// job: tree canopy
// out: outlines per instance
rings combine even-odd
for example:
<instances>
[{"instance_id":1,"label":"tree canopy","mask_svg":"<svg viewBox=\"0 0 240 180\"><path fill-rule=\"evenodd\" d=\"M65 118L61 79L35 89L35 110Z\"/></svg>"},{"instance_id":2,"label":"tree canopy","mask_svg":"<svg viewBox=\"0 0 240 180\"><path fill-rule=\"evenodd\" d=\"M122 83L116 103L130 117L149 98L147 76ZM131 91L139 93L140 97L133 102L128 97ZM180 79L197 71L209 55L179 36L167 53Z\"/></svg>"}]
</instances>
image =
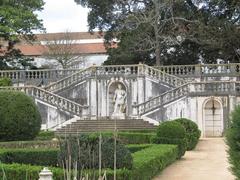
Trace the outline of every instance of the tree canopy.
<instances>
[{"instance_id":1,"label":"tree canopy","mask_svg":"<svg viewBox=\"0 0 240 180\"><path fill-rule=\"evenodd\" d=\"M106 64L136 63L136 61L141 61L150 64L154 63L159 64L182 64L197 63L200 58L205 62L213 62L220 57L226 61L238 62L240 59L239 55L240 43L240 2L237 0L201 0L197 1L193 0L174 0L176 1L164 0L160 1L156 0L104 0L100 1L96 0L75 0L77 3L90 9L88 17L89 29L91 31L97 28L106 32L105 39L105 43L108 48L109 57ZM112 49L111 45L115 41L118 45L117 49Z\"/></svg>"},{"instance_id":2,"label":"tree canopy","mask_svg":"<svg viewBox=\"0 0 240 180\"><path fill-rule=\"evenodd\" d=\"M42 29L43 31L43 26L41 20L38 19L36 12L42 10L44 4L43 0L0 0L0 58L0 68L5 69L11 67L15 67L20 65L24 66L28 64L31 59L25 58L23 56L19 50L14 49L14 45L22 38L27 39L33 39L33 30L37 30ZM17 59L17 63L12 60Z\"/></svg>"}]
</instances>

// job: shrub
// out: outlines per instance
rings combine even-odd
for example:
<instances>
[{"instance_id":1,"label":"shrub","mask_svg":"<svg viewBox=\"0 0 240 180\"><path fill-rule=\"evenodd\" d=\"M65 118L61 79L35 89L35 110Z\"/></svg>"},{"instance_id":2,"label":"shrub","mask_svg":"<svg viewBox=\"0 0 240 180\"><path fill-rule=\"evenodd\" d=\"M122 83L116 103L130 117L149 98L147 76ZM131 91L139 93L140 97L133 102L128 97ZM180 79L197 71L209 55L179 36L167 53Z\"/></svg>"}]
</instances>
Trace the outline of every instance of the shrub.
<instances>
[{"instance_id":1,"label":"shrub","mask_svg":"<svg viewBox=\"0 0 240 180\"><path fill-rule=\"evenodd\" d=\"M57 156L59 150L57 149L4 149L0 150L0 161L4 163L14 163L29 164L33 165L52 166L56 166L58 165L58 161Z\"/></svg>"},{"instance_id":2,"label":"shrub","mask_svg":"<svg viewBox=\"0 0 240 180\"><path fill-rule=\"evenodd\" d=\"M39 112L38 111L36 106L31 98L20 92L6 91L0 91L0 141L26 140L30 140L34 138L38 133L40 129L41 123L41 117Z\"/></svg>"},{"instance_id":3,"label":"shrub","mask_svg":"<svg viewBox=\"0 0 240 180\"><path fill-rule=\"evenodd\" d=\"M178 154L178 158L179 158L184 155L187 148L186 136L186 132L182 125L179 123L175 121L168 121L160 124L157 130L157 134L155 138L153 138L153 143L162 144L174 144L178 145L179 152Z\"/></svg>"},{"instance_id":4,"label":"shrub","mask_svg":"<svg viewBox=\"0 0 240 180\"><path fill-rule=\"evenodd\" d=\"M55 137L54 132L55 131L40 131L38 135L36 136L35 140L43 140L41 141L46 140L51 140Z\"/></svg>"},{"instance_id":5,"label":"shrub","mask_svg":"<svg viewBox=\"0 0 240 180\"><path fill-rule=\"evenodd\" d=\"M68 159L68 157L71 157L71 161L72 165L76 162L79 162L78 167L83 168L81 167L88 168L96 168L100 165L98 164L99 154L99 139L97 136L91 135L81 135L78 137L70 137L62 142L60 144L60 148L59 159L62 166L65 166L66 159ZM105 168L113 168L114 164L113 165L114 159L114 140L111 138L102 137L102 152L101 150L102 154L101 156L102 160L102 167ZM132 166L132 158L129 150L125 147L118 140L117 145L117 152L116 150L117 156L117 168L129 168L129 170Z\"/></svg>"},{"instance_id":6,"label":"shrub","mask_svg":"<svg viewBox=\"0 0 240 180\"><path fill-rule=\"evenodd\" d=\"M12 84L11 79L7 78L0 78L0 86L11 86Z\"/></svg>"},{"instance_id":7,"label":"shrub","mask_svg":"<svg viewBox=\"0 0 240 180\"><path fill-rule=\"evenodd\" d=\"M176 145L152 145L151 147L144 149L133 154L133 162L132 179L140 179L144 180L146 179L150 179L162 171L165 167L173 162L177 159L178 155L178 149Z\"/></svg>"},{"instance_id":8,"label":"shrub","mask_svg":"<svg viewBox=\"0 0 240 180\"><path fill-rule=\"evenodd\" d=\"M186 131L187 148L187 150L191 150L195 148L201 135L201 131L198 128L197 124L191 120L184 118L178 118L180 119L175 119L175 121L179 122L184 127Z\"/></svg>"},{"instance_id":9,"label":"shrub","mask_svg":"<svg viewBox=\"0 0 240 180\"><path fill-rule=\"evenodd\" d=\"M226 137L227 139L227 143L229 147L228 153L229 155L229 161L231 165L231 169L233 173L237 178L238 179L240 179L240 106L237 106L233 112L231 116L230 127L227 131Z\"/></svg>"}]
</instances>

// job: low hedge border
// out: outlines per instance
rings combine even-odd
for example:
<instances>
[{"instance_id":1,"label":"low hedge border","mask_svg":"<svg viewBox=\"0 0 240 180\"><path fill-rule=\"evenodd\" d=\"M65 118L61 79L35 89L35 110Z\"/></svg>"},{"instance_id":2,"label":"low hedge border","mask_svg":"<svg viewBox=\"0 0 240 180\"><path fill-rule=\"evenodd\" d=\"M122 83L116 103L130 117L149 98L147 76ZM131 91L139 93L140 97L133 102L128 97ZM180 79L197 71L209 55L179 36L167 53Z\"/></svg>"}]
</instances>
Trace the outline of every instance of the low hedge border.
<instances>
[{"instance_id":1,"label":"low hedge border","mask_svg":"<svg viewBox=\"0 0 240 180\"><path fill-rule=\"evenodd\" d=\"M152 146L152 144L130 144L126 146L131 153L136 153L134 152L140 151L146 148L148 148Z\"/></svg>"},{"instance_id":2,"label":"low hedge border","mask_svg":"<svg viewBox=\"0 0 240 180\"><path fill-rule=\"evenodd\" d=\"M59 142L57 141L50 140L52 141L16 141L4 142L0 142L0 149L12 149L17 148L15 149L24 148L29 148L33 149L42 148L48 148L46 149L53 148L59 148Z\"/></svg>"},{"instance_id":3,"label":"low hedge border","mask_svg":"<svg viewBox=\"0 0 240 180\"><path fill-rule=\"evenodd\" d=\"M40 171L43 169L43 166L34 166L22 164L2 164L4 163L0 164L0 168L2 169L0 172L0 177L4 177L4 176L8 179L21 180L25 179L38 180ZM50 169L53 174L53 179L56 180L64 180L64 173L63 169L50 167L49 169ZM130 171L126 169L118 169L116 173L118 180L123 180L130 179ZM88 177L94 179L92 176L96 177L96 180L98 175L98 170L85 170L84 169L83 174L88 174ZM106 171L107 180L108 179L114 179L114 171L109 169L102 169L102 174Z\"/></svg>"},{"instance_id":4,"label":"low hedge border","mask_svg":"<svg viewBox=\"0 0 240 180\"><path fill-rule=\"evenodd\" d=\"M157 145L153 145L150 147L137 152L132 154L133 156L133 162L132 179L136 179L141 180L150 179L157 175L158 174L168 165L177 160L178 156L178 149L177 145L171 145L159 144Z\"/></svg>"},{"instance_id":5,"label":"low hedge border","mask_svg":"<svg viewBox=\"0 0 240 180\"><path fill-rule=\"evenodd\" d=\"M178 153L178 149L176 145L168 145L159 144L155 145L141 145L137 146L135 145L131 145L128 147L141 148L143 149L132 154L133 158L133 170L121 169L117 169L117 180L134 180L136 179L141 180L150 179L162 171L165 167L173 162L177 159ZM34 166L23 164L24 165L18 164L0 164L2 171L0 171L0 176L3 177L4 173L8 179L20 180L25 179L38 179L39 173L43 167L41 166ZM54 180L64 180L64 174L63 169L59 168L50 167L50 169L53 173ZM114 174L113 170L107 169L106 171L107 179L113 179ZM87 170L82 173L88 173L89 175L93 174L97 175L99 170ZM102 170L103 173L106 170Z\"/></svg>"},{"instance_id":6,"label":"low hedge border","mask_svg":"<svg viewBox=\"0 0 240 180\"><path fill-rule=\"evenodd\" d=\"M52 166L57 167L58 165L58 159L57 157L59 149L1 149L0 152L0 161L4 163L10 164L13 163L28 164L33 165Z\"/></svg>"}]
</instances>

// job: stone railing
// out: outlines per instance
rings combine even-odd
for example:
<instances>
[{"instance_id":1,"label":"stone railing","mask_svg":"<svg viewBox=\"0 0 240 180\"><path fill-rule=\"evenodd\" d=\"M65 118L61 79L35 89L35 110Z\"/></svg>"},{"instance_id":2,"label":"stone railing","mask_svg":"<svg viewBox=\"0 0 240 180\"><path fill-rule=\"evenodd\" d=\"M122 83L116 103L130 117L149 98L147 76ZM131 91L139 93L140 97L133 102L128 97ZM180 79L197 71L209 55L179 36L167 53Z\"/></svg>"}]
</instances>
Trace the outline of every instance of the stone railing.
<instances>
[{"instance_id":1,"label":"stone railing","mask_svg":"<svg viewBox=\"0 0 240 180\"><path fill-rule=\"evenodd\" d=\"M181 77L189 78L193 78L201 76L211 77L220 76L236 76L240 75L240 63L232 63L230 64L206 64L186 65L180 65L160 66L155 68L159 69L167 73Z\"/></svg>"},{"instance_id":2,"label":"stone railing","mask_svg":"<svg viewBox=\"0 0 240 180\"><path fill-rule=\"evenodd\" d=\"M45 87L45 89L52 92L56 92L60 90L62 90L76 83L79 83L89 77L92 76L92 67L88 67L90 68L87 68L71 75L60 80L49 85Z\"/></svg>"},{"instance_id":3,"label":"stone railing","mask_svg":"<svg viewBox=\"0 0 240 180\"><path fill-rule=\"evenodd\" d=\"M233 95L239 95L240 93L240 82L232 81L214 81L212 82L195 82L191 84L190 93L191 96L216 96Z\"/></svg>"},{"instance_id":4,"label":"stone railing","mask_svg":"<svg viewBox=\"0 0 240 180\"><path fill-rule=\"evenodd\" d=\"M178 76L172 75L170 74L155 68L150 66L144 65L143 64L142 69L142 73L148 77L155 79L158 81L163 82L161 83L166 83L173 86L173 87L177 87L182 85L187 83L186 82L186 81L181 78L176 77ZM141 70L139 70L140 71L141 73Z\"/></svg>"},{"instance_id":5,"label":"stone railing","mask_svg":"<svg viewBox=\"0 0 240 180\"><path fill-rule=\"evenodd\" d=\"M166 92L147 101L143 103L137 105L133 105L133 108L136 109L138 115L142 115L155 110L156 109L160 107L176 100L187 95L188 95L189 91L189 85L188 83L183 85Z\"/></svg>"},{"instance_id":6,"label":"stone railing","mask_svg":"<svg viewBox=\"0 0 240 180\"><path fill-rule=\"evenodd\" d=\"M34 86L24 86L22 87L0 87L0 90L5 90L20 91L39 100L56 107L60 110L68 112L72 114L80 117L85 114L87 114L87 106L84 106L65 98L55 94L42 89Z\"/></svg>"},{"instance_id":7,"label":"stone railing","mask_svg":"<svg viewBox=\"0 0 240 180\"><path fill-rule=\"evenodd\" d=\"M214 81L212 82L195 82L187 83L183 85L173 89L153 98L140 104L134 105L133 104L133 108L138 115L143 115L150 112L155 110L167 104L172 102L185 96L223 96L234 95L232 96L240 95L240 82L232 81Z\"/></svg>"},{"instance_id":8,"label":"stone railing","mask_svg":"<svg viewBox=\"0 0 240 180\"><path fill-rule=\"evenodd\" d=\"M4 70L0 71L0 78L7 77L5 78L9 78L14 82L25 82L29 80L34 80L38 79L42 80L55 81L58 79L60 79L70 75L80 70L78 69L68 69L56 70L50 69L48 70Z\"/></svg>"},{"instance_id":9,"label":"stone railing","mask_svg":"<svg viewBox=\"0 0 240 180\"><path fill-rule=\"evenodd\" d=\"M179 86L185 83L187 83L182 79L177 77L166 73L159 70L146 65L140 64L138 65L119 65L97 66L92 66L86 69L80 71L60 80L45 87L45 89L52 92L56 92L64 89L73 85L77 83L79 83L91 77L92 78L100 79L105 78L110 78L114 76L128 77L146 76L153 79L157 80L159 82L165 83L175 87Z\"/></svg>"}]
</instances>

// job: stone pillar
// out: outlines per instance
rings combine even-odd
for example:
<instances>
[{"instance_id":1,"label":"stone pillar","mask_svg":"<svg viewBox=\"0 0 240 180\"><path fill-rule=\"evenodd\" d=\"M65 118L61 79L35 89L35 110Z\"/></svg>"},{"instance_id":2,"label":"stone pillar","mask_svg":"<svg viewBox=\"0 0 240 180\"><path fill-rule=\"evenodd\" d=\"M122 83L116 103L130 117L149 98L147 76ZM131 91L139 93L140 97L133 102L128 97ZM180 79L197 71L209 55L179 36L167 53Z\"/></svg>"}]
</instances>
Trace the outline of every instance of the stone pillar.
<instances>
[{"instance_id":1,"label":"stone pillar","mask_svg":"<svg viewBox=\"0 0 240 180\"><path fill-rule=\"evenodd\" d=\"M53 176L52 172L46 167L42 168L44 169L39 173L39 180L53 180L52 176Z\"/></svg>"}]
</instances>

